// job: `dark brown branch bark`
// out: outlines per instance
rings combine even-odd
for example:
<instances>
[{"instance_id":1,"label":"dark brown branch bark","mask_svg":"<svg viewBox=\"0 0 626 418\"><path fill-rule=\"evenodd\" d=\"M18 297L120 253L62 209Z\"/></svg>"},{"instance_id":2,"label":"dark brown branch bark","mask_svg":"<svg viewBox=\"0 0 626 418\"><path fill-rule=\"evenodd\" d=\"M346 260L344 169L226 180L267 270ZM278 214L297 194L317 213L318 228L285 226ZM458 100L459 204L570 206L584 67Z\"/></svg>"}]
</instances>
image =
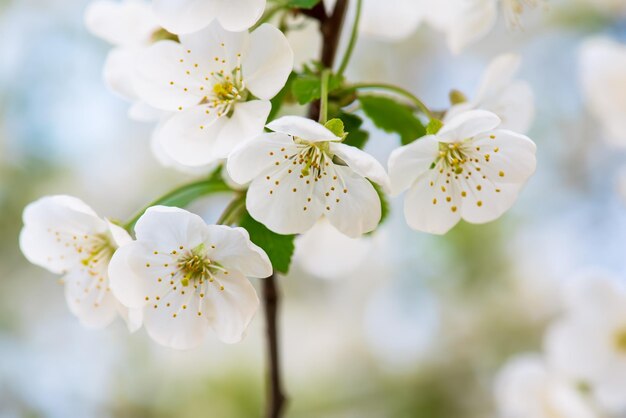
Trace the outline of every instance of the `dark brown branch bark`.
<instances>
[{"instance_id":1,"label":"dark brown branch bark","mask_svg":"<svg viewBox=\"0 0 626 418\"><path fill-rule=\"evenodd\" d=\"M315 15L324 17L318 19L320 23L320 32L322 36L322 47L320 61L324 68L332 68L334 64L338 47L343 24L347 10L348 4L348 0L337 0L332 15L327 16L324 10L323 2L318 3L311 11ZM320 111L320 101L314 101L309 108L308 117L311 119L318 120ZM315 10L320 7L321 11Z\"/></svg>"},{"instance_id":2,"label":"dark brown branch bark","mask_svg":"<svg viewBox=\"0 0 626 418\"><path fill-rule=\"evenodd\" d=\"M268 400L266 414L266 418L281 418L286 400L282 385L279 354L279 344L277 320L280 296L277 288L275 274L263 280L263 297L265 302L264 307L266 322L267 344L269 366L268 384Z\"/></svg>"},{"instance_id":3,"label":"dark brown branch bark","mask_svg":"<svg viewBox=\"0 0 626 418\"><path fill-rule=\"evenodd\" d=\"M269 362L269 369L268 378L269 382L268 393L268 400L266 412L266 418L282 418L287 399L284 393L281 376L279 345L279 336L277 320L280 299L275 274L263 280L263 294L266 325L268 358ZM313 9L300 11L304 14L319 21L322 38L322 48L320 60L324 68L332 68L334 63L339 43L342 28L348 5L348 0L337 0L333 13L329 16L324 9L323 2L318 3ZM319 118L320 104L317 100L309 107L309 118L316 120Z\"/></svg>"}]
</instances>

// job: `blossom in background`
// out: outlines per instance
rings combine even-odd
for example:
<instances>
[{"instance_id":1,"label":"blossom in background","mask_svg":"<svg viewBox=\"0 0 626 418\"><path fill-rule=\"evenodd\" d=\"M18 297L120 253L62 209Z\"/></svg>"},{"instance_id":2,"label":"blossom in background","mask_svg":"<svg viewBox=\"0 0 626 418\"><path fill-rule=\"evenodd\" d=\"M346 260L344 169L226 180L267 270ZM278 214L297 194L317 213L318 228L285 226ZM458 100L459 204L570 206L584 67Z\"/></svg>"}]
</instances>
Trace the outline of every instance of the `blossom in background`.
<instances>
[{"instance_id":1,"label":"blossom in background","mask_svg":"<svg viewBox=\"0 0 626 418\"><path fill-rule=\"evenodd\" d=\"M89 31L115 46L108 54L103 71L105 81L111 90L133 103L128 115L135 120L154 120L161 116L160 112L139 100L133 84L133 77L135 61L139 53L153 42L161 29L153 14L149 3L139 0L114 1L110 0L100 0L90 3L85 12L85 24Z\"/></svg>"},{"instance_id":2,"label":"blossom in background","mask_svg":"<svg viewBox=\"0 0 626 418\"><path fill-rule=\"evenodd\" d=\"M20 235L20 248L29 261L54 273L63 275L62 281L65 285L65 296L71 312L76 315L84 326L92 328L105 327L114 320L118 313L125 319L131 332L141 327L141 312L136 310L128 310L120 305L110 290L108 271L109 261L117 247L132 240L125 230L101 218L88 206L77 198L61 195L45 197L28 205L24 211L23 217L24 225Z\"/></svg>"},{"instance_id":3,"label":"blossom in background","mask_svg":"<svg viewBox=\"0 0 626 418\"><path fill-rule=\"evenodd\" d=\"M563 379L550 371L547 367L542 357L538 355L527 354L513 358L501 369L496 378L494 391L498 417L507 418L601 418L599 414L595 412L588 400L574 382Z\"/></svg>"},{"instance_id":4,"label":"blossom in background","mask_svg":"<svg viewBox=\"0 0 626 418\"><path fill-rule=\"evenodd\" d=\"M588 109L600 123L604 131L607 140L616 145L626 146L626 92L626 45L606 37L597 36L586 40L581 46L579 56L579 78Z\"/></svg>"},{"instance_id":5,"label":"blossom in background","mask_svg":"<svg viewBox=\"0 0 626 418\"><path fill-rule=\"evenodd\" d=\"M483 223L495 220L513 205L521 188L533 173L536 165L536 146L528 137L507 130L497 129L501 120L493 113L481 110L473 110L461 114L447 122L436 135L428 135L393 151L389 159L389 170L392 193L397 194L408 189L404 205L404 213L409 226L414 229L435 234L444 234L462 219L472 223Z\"/></svg>"},{"instance_id":6,"label":"blossom in background","mask_svg":"<svg viewBox=\"0 0 626 418\"><path fill-rule=\"evenodd\" d=\"M530 85L525 81L515 79L522 59L516 54L504 54L493 59L486 70L474 99L461 103L452 106L446 114L444 123L461 113L473 109L481 109L493 112L501 119L500 129L508 129L521 133L527 133L534 117L534 96Z\"/></svg>"},{"instance_id":7,"label":"blossom in background","mask_svg":"<svg viewBox=\"0 0 626 418\"><path fill-rule=\"evenodd\" d=\"M266 127L275 132L264 134L240 146L231 154L227 165L228 171L234 181L243 184L251 182L247 195L246 206L253 218L266 225L270 230L282 234L302 233L308 230L323 216L327 217L331 224L348 237L357 237L376 228L381 216L381 204L377 193L369 179L387 188L388 179L384 169L375 158L356 148L341 143L341 139L321 124L302 117L286 116L272 122Z\"/></svg>"},{"instance_id":8,"label":"blossom in background","mask_svg":"<svg viewBox=\"0 0 626 418\"><path fill-rule=\"evenodd\" d=\"M155 139L161 143L164 151L177 163L192 167L203 166L222 158L226 158L236 145L261 133L271 108L270 100L284 85L293 67L293 53L284 35L271 25L264 24L251 33L226 31L214 22L210 27L193 34L180 36L180 43L166 40L155 43L142 53L136 64L135 86L140 97L153 107L166 111L176 112L159 126L155 133Z\"/></svg>"},{"instance_id":9,"label":"blossom in background","mask_svg":"<svg viewBox=\"0 0 626 418\"><path fill-rule=\"evenodd\" d=\"M226 29L232 31L240 31L247 30L257 22L263 13L267 0L153 0L153 9L161 25L170 32L178 34L188 34L203 29L215 19Z\"/></svg>"},{"instance_id":10,"label":"blossom in background","mask_svg":"<svg viewBox=\"0 0 626 418\"><path fill-rule=\"evenodd\" d=\"M510 28L517 28L521 26L520 17L527 9L536 7L545 0L439 0L435 1L415 0L394 0L390 1L370 0L364 0L361 25L360 30L363 34L392 41L397 41L405 39L415 32L421 23L426 23L445 34L449 49L454 53L459 53L467 46L483 38L493 30L498 18L499 10L501 10Z\"/></svg>"},{"instance_id":11,"label":"blossom in background","mask_svg":"<svg viewBox=\"0 0 626 418\"><path fill-rule=\"evenodd\" d=\"M109 268L112 291L126 307L143 309L145 327L149 335L160 344L177 349L187 349L200 345L210 327L214 330L219 339L227 343L235 343L241 340L249 323L258 309L259 302L255 289L245 277L263 278L272 274L272 266L265 252L250 241L248 234L244 229L217 225L207 225L199 216L178 208L158 206L148 209L135 226L136 240L120 248L114 255Z\"/></svg>"},{"instance_id":12,"label":"blossom in background","mask_svg":"<svg viewBox=\"0 0 626 418\"><path fill-rule=\"evenodd\" d=\"M618 414L626 412L626 288L620 280L611 276L596 273L576 280L569 284L566 293L566 308L562 317L550 326L546 334L545 341L545 352L550 365L571 379L581 382L591 387L593 396L602 407L610 412Z\"/></svg>"}]
</instances>

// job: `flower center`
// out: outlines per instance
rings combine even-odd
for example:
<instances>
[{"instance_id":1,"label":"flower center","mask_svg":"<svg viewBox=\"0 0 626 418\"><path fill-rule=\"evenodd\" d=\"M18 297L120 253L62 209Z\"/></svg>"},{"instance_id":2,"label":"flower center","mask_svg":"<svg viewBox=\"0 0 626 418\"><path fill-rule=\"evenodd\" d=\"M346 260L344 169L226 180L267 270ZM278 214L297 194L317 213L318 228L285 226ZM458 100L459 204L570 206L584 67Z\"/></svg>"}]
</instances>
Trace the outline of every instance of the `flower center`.
<instances>
[{"instance_id":1,"label":"flower center","mask_svg":"<svg viewBox=\"0 0 626 418\"><path fill-rule=\"evenodd\" d=\"M183 274L181 281L182 286L188 286L191 282L196 283L200 283L206 280L211 281L214 273L221 267L216 263L212 261L206 256L204 244L200 244L189 253L178 260L178 267Z\"/></svg>"},{"instance_id":2,"label":"flower center","mask_svg":"<svg viewBox=\"0 0 626 418\"><path fill-rule=\"evenodd\" d=\"M313 170L314 177L322 178L323 167L328 166L333 157L329 153L329 146L328 142L310 142L297 138L293 138L296 143L304 144L308 145L297 155L296 159L297 163L303 165L300 173L304 176L309 176Z\"/></svg>"},{"instance_id":3,"label":"flower center","mask_svg":"<svg viewBox=\"0 0 626 418\"><path fill-rule=\"evenodd\" d=\"M617 332L614 336L614 340L615 348L621 353L626 354L626 328L624 328Z\"/></svg>"},{"instance_id":4,"label":"flower center","mask_svg":"<svg viewBox=\"0 0 626 418\"><path fill-rule=\"evenodd\" d=\"M468 160L463 150L462 146L458 143L439 143L439 155L437 159L430 168L435 167L440 160L447 167L448 167L456 174L461 174L463 171L463 166Z\"/></svg>"}]
</instances>

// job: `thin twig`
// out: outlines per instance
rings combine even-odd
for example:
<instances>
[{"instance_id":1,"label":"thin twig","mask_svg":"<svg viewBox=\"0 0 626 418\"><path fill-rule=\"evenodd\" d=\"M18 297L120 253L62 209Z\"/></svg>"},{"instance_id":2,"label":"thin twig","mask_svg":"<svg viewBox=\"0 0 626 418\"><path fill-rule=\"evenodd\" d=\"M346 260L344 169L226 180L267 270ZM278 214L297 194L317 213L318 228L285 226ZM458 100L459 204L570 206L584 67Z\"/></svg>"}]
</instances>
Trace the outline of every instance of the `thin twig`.
<instances>
[{"instance_id":1,"label":"thin twig","mask_svg":"<svg viewBox=\"0 0 626 418\"><path fill-rule=\"evenodd\" d=\"M262 292L265 303L264 305L266 324L268 360L270 365L269 374L268 378L269 382L268 394L269 398L267 405L266 418L280 418L284 409L286 398L283 390L281 376L279 352L279 343L277 321L278 312L280 297L276 284L276 279L275 274L263 280Z\"/></svg>"}]
</instances>

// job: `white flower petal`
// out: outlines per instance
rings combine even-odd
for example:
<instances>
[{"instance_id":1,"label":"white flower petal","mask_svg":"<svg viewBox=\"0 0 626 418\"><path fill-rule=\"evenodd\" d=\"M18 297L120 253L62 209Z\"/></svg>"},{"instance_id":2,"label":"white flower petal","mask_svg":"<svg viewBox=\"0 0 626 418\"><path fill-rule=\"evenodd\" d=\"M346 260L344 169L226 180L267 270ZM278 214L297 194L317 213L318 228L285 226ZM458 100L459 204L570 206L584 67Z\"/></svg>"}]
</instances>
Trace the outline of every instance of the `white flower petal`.
<instances>
[{"instance_id":1,"label":"white flower petal","mask_svg":"<svg viewBox=\"0 0 626 418\"><path fill-rule=\"evenodd\" d=\"M85 18L85 24L89 31L95 35L115 45L132 46L136 46L148 43L153 33L159 29L159 27L149 5L145 2L141 1L116 1L98 0L90 3L86 9Z\"/></svg>"},{"instance_id":2,"label":"white flower petal","mask_svg":"<svg viewBox=\"0 0 626 418\"><path fill-rule=\"evenodd\" d=\"M473 146L480 148L480 154L481 166L483 173L489 177L491 181L501 183L523 183L533 174L536 168L536 144L526 136L506 130L496 130L479 136L472 142ZM489 155L489 163L485 162L485 155Z\"/></svg>"},{"instance_id":3,"label":"white flower petal","mask_svg":"<svg viewBox=\"0 0 626 418\"><path fill-rule=\"evenodd\" d=\"M179 208L162 206L154 206L149 208L137 222L134 229L138 240L154 243L159 245L159 249L164 249L175 250L182 245L188 249L196 246L204 242L206 225L200 216Z\"/></svg>"},{"instance_id":4,"label":"white flower petal","mask_svg":"<svg viewBox=\"0 0 626 418\"><path fill-rule=\"evenodd\" d=\"M73 266L78 265L81 255L74 249L74 237L82 238L84 234L103 233L107 232L107 225L92 209L79 199L70 196L58 195L44 197L28 205L25 209L23 215L24 226L20 235L20 248L27 259L32 263L45 268L54 273L63 273Z\"/></svg>"},{"instance_id":5,"label":"white flower petal","mask_svg":"<svg viewBox=\"0 0 626 418\"><path fill-rule=\"evenodd\" d=\"M456 17L448 23L444 30L446 31L448 45L451 51L456 54L460 53L466 46L482 38L493 29L497 18L497 4L496 0L457 0L449 7L455 7L454 16ZM449 9L446 13L450 13Z\"/></svg>"},{"instance_id":6,"label":"white flower petal","mask_svg":"<svg viewBox=\"0 0 626 418\"><path fill-rule=\"evenodd\" d=\"M117 315L118 303L114 296L108 289L106 265L105 269L101 271L99 276L94 276L85 269L76 269L64 276L66 300L71 312L78 317L82 325L88 328L104 328L114 320Z\"/></svg>"},{"instance_id":7,"label":"white flower petal","mask_svg":"<svg viewBox=\"0 0 626 418\"><path fill-rule=\"evenodd\" d=\"M439 151L439 143L434 135L428 135L399 148L394 149L389 157L389 178L391 182L391 188L392 194L397 195L409 188L418 177L428 171L437 158Z\"/></svg>"},{"instance_id":8,"label":"white flower petal","mask_svg":"<svg viewBox=\"0 0 626 418\"><path fill-rule=\"evenodd\" d=\"M262 15L266 4L266 0L229 0L227 1L222 1L218 11L217 18L223 27L230 31L241 31L246 30L253 26L259 19Z\"/></svg>"},{"instance_id":9,"label":"white flower petal","mask_svg":"<svg viewBox=\"0 0 626 418\"><path fill-rule=\"evenodd\" d=\"M133 333L139 330L143 324L143 309L129 309L124 306L119 302L117 303L118 307L117 312L124 321L125 322L130 333Z\"/></svg>"},{"instance_id":10,"label":"white flower petal","mask_svg":"<svg viewBox=\"0 0 626 418\"><path fill-rule=\"evenodd\" d=\"M417 178L427 172L435 161L438 155L439 149L439 144L435 136L430 135L419 139L405 146L396 149L391 153L388 164L389 170L389 175L392 193L396 195L409 188Z\"/></svg>"},{"instance_id":11,"label":"white flower petal","mask_svg":"<svg viewBox=\"0 0 626 418\"><path fill-rule=\"evenodd\" d=\"M103 77L108 87L115 93L128 100L134 100L138 98L134 88L133 79L135 60L138 53L137 49L127 48L114 48L108 53L103 70Z\"/></svg>"},{"instance_id":12,"label":"white flower petal","mask_svg":"<svg viewBox=\"0 0 626 418\"><path fill-rule=\"evenodd\" d=\"M293 234L305 232L320 218L323 210L322 202L319 195L319 191L315 190L315 183L310 175L301 179L301 171L300 166L294 166L290 161L286 160L276 167L276 171L266 172L266 176L254 179L250 185L246 199L246 207L253 218L262 223L269 229L280 234ZM308 179L309 184L305 184Z\"/></svg>"},{"instance_id":13,"label":"white flower petal","mask_svg":"<svg viewBox=\"0 0 626 418\"><path fill-rule=\"evenodd\" d=\"M348 237L356 238L375 229L380 221L381 217L381 205L379 196L370 182L349 168L341 166L334 166L338 181L331 181L330 174L322 179L326 196L324 213L332 225ZM341 184L341 188L336 187L332 191L332 187Z\"/></svg>"},{"instance_id":14,"label":"white flower petal","mask_svg":"<svg viewBox=\"0 0 626 418\"><path fill-rule=\"evenodd\" d=\"M474 137L475 135L495 129L501 122L497 115L487 111L481 110L471 110L455 117L445 124L437 134L437 139L441 142L455 142Z\"/></svg>"},{"instance_id":15,"label":"white flower petal","mask_svg":"<svg viewBox=\"0 0 626 418\"><path fill-rule=\"evenodd\" d=\"M292 70L294 61L294 54L284 34L276 28L268 24L263 24L250 34L250 47L243 59L242 67L243 77L247 87L256 97L267 100L275 96L284 86Z\"/></svg>"},{"instance_id":16,"label":"white flower petal","mask_svg":"<svg viewBox=\"0 0 626 418\"><path fill-rule=\"evenodd\" d=\"M233 32L225 30L216 20L207 27L200 31L180 36L181 43L186 51L192 51L188 53L195 57L198 63L206 63L210 69L201 75L206 76L211 71L220 72L218 71L223 70L225 74L229 74L238 66L248 53L250 48L250 35L246 32Z\"/></svg>"},{"instance_id":17,"label":"white flower petal","mask_svg":"<svg viewBox=\"0 0 626 418\"><path fill-rule=\"evenodd\" d=\"M236 148L230 155L228 159L227 166L228 173L235 182L243 185L264 173L264 171L270 168L275 164L276 158L275 156L281 148L285 148L289 154L297 153L297 147L293 142L293 138L285 134L277 133L262 134L257 138L250 140Z\"/></svg>"},{"instance_id":18,"label":"white flower petal","mask_svg":"<svg viewBox=\"0 0 626 418\"><path fill-rule=\"evenodd\" d=\"M404 205L404 212L408 225L415 230L436 234L444 234L457 224L461 217L460 205L461 201L461 192L456 182L446 183L447 175L440 173L436 167L420 176L406 194Z\"/></svg>"},{"instance_id":19,"label":"white flower petal","mask_svg":"<svg viewBox=\"0 0 626 418\"><path fill-rule=\"evenodd\" d=\"M167 112L160 110L156 109L144 102L140 101L136 101L131 106L128 111L128 117L131 119L142 122L154 122L159 120L163 118L167 115Z\"/></svg>"},{"instance_id":20,"label":"white flower petal","mask_svg":"<svg viewBox=\"0 0 626 418\"><path fill-rule=\"evenodd\" d=\"M272 121L266 127L273 131L286 134L312 142L321 141L338 141L342 140L324 126L310 119L298 116L285 116Z\"/></svg>"},{"instance_id":21,"label":"white flower petal","mask_svg":"<svg viewBox=\"0 0 626 418\"><path fill-rule=\"evenodd\" d=\"M246 278L236 271L231 271L228 275L218 274L216 278L223 286L223 290L216 290L207 292L206 297L206 302L202 304L207 313L211 326L221 341L230 344L239 342L244 337L247 327L257 311L259 304L259 300L254 288Z\"/></svg>"},{"instance_id":22,"label":"white flower petal","mask_svg":"<svg viewBox=\"0 0 626 418\"><path fill-rule=\"evenodd\" d=\"M236 270L248 277L264 278L270 276L272 272L272 266L266 253L261 249L250 241L248 232L242 228L232 228L221 225L208 225L206 230L211 245L215 245L216 248L211 250L208 254L209 258L215 260L230 271Z\"/></svg>"},{"instance_id":23,"label":"white flower petal","mask_svg":"<svg viewBox=\"0 0 626 418\"><path fill-rule=\"evenodd\" d=\"M424 16L427 5L425 1L415 0L388 0L384 1L370 0L366 0L363 4L362 14L359 29L362 34L371 37L394 41L402 40L407 38L416 31Z\"/></svg>"},{"instance_id":24,"label":"white flower petal","mask_svg":"<svg viewBox=\"0 0 626 418\"><path fill-rule=\"evenodd\" d=\"M522 81L517 81L502 91L497 98L489 101L485 101L480 107L484 109L496 113L501 120L500 129L506 129L521 133L526 133L530 127L534 118L535 111L534 106L534 93L529 83Z\"/></svg>"},{"instance_id":25,"label":"white flower petal","mask_svg":"<svg viewBox=\"0 0 626 418\"><path fill-rule=\"evenodd\" d=\"M343 160L354 172L363 177L368 178L383 187L386 192L390 189L389 178L383 166L371 155L357 148L340 143L330 143L330 151Z\"/></svg>"},{"instance_id":26,"label":"white flower petal","mask_svg":"<svg viewBox=\"0 0 626 418\"><path fill-rule=\"evenodd\" d=\"M161 125L157 129L154 134L156 139L162 146L163 151L173 160L179 164L190 167L204 166L213 162L220 156L215 153L216 141L228 120L227 116L218 117L216 112L205 106L196 106L184 111L173 115Z\"/></svg>"},{"instance_id":27,"label":"white flower petal","mask_svg":"<svg viewBox=\"0 0 626 418\"><path fill-rule=\"evenodd\" d=\"M521 58L518 54L508 53L500 55L493 59L485 71L475 99L477 101L485 100L494 94L498 94L509 86L513 82L514 78L518 71L521 63Z\"/></svg>"},{"instance_id":28,"label":"white flower petal","mask_svg":"<svg viewBox=\"0 0 626 418\"><path fill-rule=\"evenodd\" d=\"M108 266L109 284L112 292L120 303L126 307L133 309L139 309L144 307L147 303L145 297L156 293L156 283L146 278L144 273L146 268L145 254L149 251L145 246L137 242L133 242L117 249L112 258Z\"/></svg>"},{"instance_id":29,"label":"white flower petal","mask_svg":"<svg viewBox=\"0 0 626 418\"><path fill-rule=\"evenodd\" d=\"M144 325L149 336L160 344L174 349L183 350L194 348L200 345L208 332L210 319L208 310L202 306L205 301L190 290L185 296L177 292L172 292L162 297L158 304L147 306L144 312Z\"/></svg>"},{"instance_id":30,"label":"white flower petal","mask_svg":"<svg viewBox=\"0 0 626 418\"><path fill-rule=\"evenodd\" d=\"M217 0L153 0L153 9L160 25L161 25L170 32L177 34L184 34L197 31L205 27L215 18L221 2Z\"/></svg>"},{"instance_id":31,"label":"white flower petal","mask_svg":"<svg viewBox=\"0 0 626 418\"><path fill-rule=\"evenodd\" d=\"M212 155L218 158L227 158L233 150L240 144L263 133L264 127L271 110L271 102L263 100L253 100L251 101L237 104L233 113L225 122L215 142Z\"/></svg>"},{"instance_id":32,"label":"white flower petal","mask_svg":"<svg viewBox=\"0 0 626 418\"><path fill-rule=\"evenodd\" d=\"M159 41L142 51L137 57L133 82L137 95L144 101L155 108L170 111L186 110L190 106L199 104L204 97L202 73L206 75L205 68L194 68L194 63L202 63L204 67L207 61L205 57L190 57L182 45L172 41Z\"/></svg>"}]
</instances>

